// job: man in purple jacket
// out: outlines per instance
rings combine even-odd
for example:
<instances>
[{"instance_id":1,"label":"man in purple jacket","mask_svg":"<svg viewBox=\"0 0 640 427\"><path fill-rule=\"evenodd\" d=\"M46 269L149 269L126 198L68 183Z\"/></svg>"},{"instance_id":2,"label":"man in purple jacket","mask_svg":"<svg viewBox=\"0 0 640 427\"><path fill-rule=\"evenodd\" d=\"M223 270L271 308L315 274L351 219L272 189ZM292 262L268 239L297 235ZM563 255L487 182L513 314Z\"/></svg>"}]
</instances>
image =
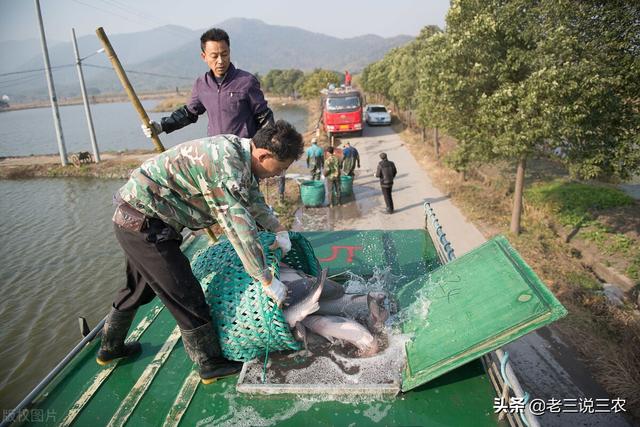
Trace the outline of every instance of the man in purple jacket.
<instances>
[{"instance_id":1,"label":"man in purple jacket","mask_svg":"<svg viewBox=\"0 0 640 427\"><path fill-rule=\"evenodd\" d=\"M197 79L192 90L191 98L188 104L174 111L170 116L162 118L160 123L151 120L148 126L142 125L143 132L150 138L153 130L157 134L164 132L169 133L197 121L199 116L206 111L209 119L208 136L223 134L231 134L244 138L252 138L258 130L267 124L274 122L273 113L268 106L258 80L252 74L236 68L230 61L230 43L228 34L222 29L212 28L201 35L201 57L211 70Z\"/></svg>"}]
</instances>

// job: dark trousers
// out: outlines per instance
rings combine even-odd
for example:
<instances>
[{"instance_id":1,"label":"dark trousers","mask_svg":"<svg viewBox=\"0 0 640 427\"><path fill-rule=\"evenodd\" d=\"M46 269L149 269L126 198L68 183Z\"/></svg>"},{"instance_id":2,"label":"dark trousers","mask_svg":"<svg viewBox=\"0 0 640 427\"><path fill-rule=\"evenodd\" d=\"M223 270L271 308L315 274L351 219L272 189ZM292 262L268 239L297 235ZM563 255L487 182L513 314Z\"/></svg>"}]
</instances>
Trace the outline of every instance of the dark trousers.
<instances>
[{"instance_id":1,"label":"dark trousers","mask_svg":"<svg viewBox=\"0 0 640 427\"><path fill-rule=\"evenodd\" d=\"M311 171L312 179L313 180L319 180L321 179L322 171L320 166L316 167L314 166Z\"/></svg>"},{"instance_id":2,"label":"dark trousers","mask_svg":"<svg viewBox=\"0 0 640 427\"><path fill-rule=\"evenodd\" d=\"M392 196L392 185L390 186L381 186L381 188L385 202L386 207L388 212L393 212L394 210L394 206Z\"/></svg>"},{"instance_id":3,"label":"dark trousers","mask_svg":"<svg viewBox=\"0 0 640 427\"><path fill-rule=\"evenodd\" d=\"M329 205L335 205L341 203L341 194L340 179L339 177L336 179L327 179L327 185L328 197ZM333 197L334 192L335 190L336 198Z\"/></svg>"},{"instance_id":4,"label":"dark trousers","mask_svg":"<svg viewBox=\"0 0 640 427\"><path fill-rule=\"evenodd\" d=\"M149 218L142 231L131 231L114 224L115 235L125 253L127 282L126 287L120 290L113 304L116 309L123 311L133 310L149 302L157 295L174 317L181 328L187 330L194 329L211 321L210 309L205 299L201 286L193 274L189 262L180 249L182 236L170 226L158 219Z\"/></svg>"}]
</instances>

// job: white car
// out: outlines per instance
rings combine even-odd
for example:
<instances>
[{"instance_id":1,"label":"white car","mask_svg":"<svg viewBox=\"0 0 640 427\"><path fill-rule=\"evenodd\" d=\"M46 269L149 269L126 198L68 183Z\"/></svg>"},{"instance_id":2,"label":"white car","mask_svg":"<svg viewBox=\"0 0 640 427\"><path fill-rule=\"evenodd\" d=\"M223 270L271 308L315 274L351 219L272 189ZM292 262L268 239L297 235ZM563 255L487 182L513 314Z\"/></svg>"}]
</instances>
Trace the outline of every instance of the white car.
<instances>
[{"instance_id":1,"label":"white car","mask_svg":"<svg viewBox=\"0 0 640 427\"><path fill-rule=\"evenodd\" d=\"M378 125L391 125L391 115L384 105L367 105L365 108L365 121L369 126Z\"/></svg>"}]
</instances>

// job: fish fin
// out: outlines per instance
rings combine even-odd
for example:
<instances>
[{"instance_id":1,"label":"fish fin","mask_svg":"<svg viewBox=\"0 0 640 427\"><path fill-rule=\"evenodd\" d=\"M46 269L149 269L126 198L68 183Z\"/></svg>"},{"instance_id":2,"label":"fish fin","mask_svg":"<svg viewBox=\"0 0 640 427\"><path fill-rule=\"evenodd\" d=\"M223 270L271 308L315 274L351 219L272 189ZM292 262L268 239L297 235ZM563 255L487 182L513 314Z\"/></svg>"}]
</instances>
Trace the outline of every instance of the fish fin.
<instances>
[{"instance_id":1,"label":"fish fin","mask_svg":"<svg viewBox=\"0 0 640 427\"><path fill-rule=\"evenodd\" d=\"M296 332L299 337L301 338L298 340L303 342L304 348L307 352L308 350L308 345L307 332L305 327L302 322L297 322L295 326Z\"/></svg>"},{"instance_id":2,"label":"fish fin","mask_svg":"<svg viewBox=\"0 0 640 427\"><path fill-rule=\"evenodd\" d=\"M382 306L386 297L385 293L377 293L369 292L367 295L367 303L369 310L369 316L367 319L367 325L370 330L375 333L381 332L384 328L384 324L389 317L389 312Z\"/></svg>"},{"instance_id":3,"label":"fish fin","mask_svg":"<svg viewBox=\"0 0 640 427\"><path fill-rule=\"evenodd\" d=\"M310 309L308 314L314 313L314 312L318 311L319 307L319 299L322 292L323 288L328 272L328 268L324 268L318 277L312 288L310 292L310 296L313 300L313 304Z\"/></svg>"}]
</instances>

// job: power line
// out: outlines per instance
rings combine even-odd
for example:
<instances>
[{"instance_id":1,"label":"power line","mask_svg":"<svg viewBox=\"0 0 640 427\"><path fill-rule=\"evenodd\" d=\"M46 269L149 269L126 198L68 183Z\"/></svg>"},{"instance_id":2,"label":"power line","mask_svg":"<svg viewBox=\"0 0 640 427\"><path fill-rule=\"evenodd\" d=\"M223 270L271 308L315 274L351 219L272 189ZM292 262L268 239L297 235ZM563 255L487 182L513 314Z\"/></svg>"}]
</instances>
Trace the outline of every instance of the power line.
<instances>
[{"instance_id":1,"label":"power line","mask_svg":"<svg viewBox=\"0 0 640 427\"><path fill-rule=\"evenodd\" d=\"M40 68L36 69L24 70L19 71L11 72L0 74L0 77L3 77L11 75L21 74L34 72L45 71L45 68ZM65 65L53 66L52 65L51 70L60 68L71 67L75 65L76 64L63 64Z\"/></svg>"},{"instance_id":2,"label":"power line","mask_svg":"<svg viewBox=\"0 0 640 427\"><path fill-rule=\"evenodd\" d=\"M7 82L0 82L0 88L5 88L17 86L24 84L37 79L41 78L42 77L35 75L36 76L31 75L33 76L27 76L23 78L19 81L13 81L13 83L9 84L4 84Z\"/></svg>"},{"instance_id":3,"label":"power line","mask_svg":"<svg viewBox=\"0 0 640 427\"><path fill-rule=\"evenodd\" d=\"M128 13L131 13L135 15L140 19L150 22L154 23L156 25L164 26L168 24L156 18L147 11L141 11L132 6L117 0L98 0L104 3L109 4L115 7ZM176 35L182 38L192 40L192 36L186 34L182 31L177 30L172 28L158 28L161 30L166 32L170 32L172 35Z\"/></svg>"},{"instance_id":4,"label":"power line","mask_svg":"<svg viewBox=\"0 0 640 427\"><path fill-rule=\"evenodd\" d=\"M88 7L110 14L114 15L133 23L140 24L139 20L138 22L137 22L130 19L128 17L115 12L104 9L101 8L90 4L85 3L79 0L72 0L72 1L82 5Z\"/></svg>"},{"instance_id":5,"label":"power line","mask_svg":"<svg viewBox=\"0 0 640 427\"><path fill-rule=\"evenodd\" d=\"M133 16L131 11L123 7L116 4L111 4L107 3L107 5L114 6L118 7L126 12L128 16L117 12L90 4L84 2L79 0L71 0L84 6L98 10L102 12L114 15L133 23L140 25L142 23L148 22L152 22L154 25L158 25L158 21L154 22L151 21L145 16L140 13L133 12L133 14L137 14L143 18L137 18ZM167 28L159 28L160 30L165 32L174 36L178 36L182 38L192 40L192 38L188 37L184 34L177 32L173 31ZM160 25L166 25L161 23ZM130 19L129 17L134 18Z\"/></svg>"},{"instance_id":6,"label":"power line","mask_svg":"<svg viewBox=\"0 0 640 427\"><path fill-rule=\"evenodd\" d=\"M129 70L125 69L126 73L137 74L146 75L158 77L177 78L175 79L193 80L195 77L189 77L172 75L155 73L145 72L133 70ZM96 68L107 69L112 70L112 68L107 66L103 66L91 64L84 64L84 66Z\"/></svg>"}]
</instances>

